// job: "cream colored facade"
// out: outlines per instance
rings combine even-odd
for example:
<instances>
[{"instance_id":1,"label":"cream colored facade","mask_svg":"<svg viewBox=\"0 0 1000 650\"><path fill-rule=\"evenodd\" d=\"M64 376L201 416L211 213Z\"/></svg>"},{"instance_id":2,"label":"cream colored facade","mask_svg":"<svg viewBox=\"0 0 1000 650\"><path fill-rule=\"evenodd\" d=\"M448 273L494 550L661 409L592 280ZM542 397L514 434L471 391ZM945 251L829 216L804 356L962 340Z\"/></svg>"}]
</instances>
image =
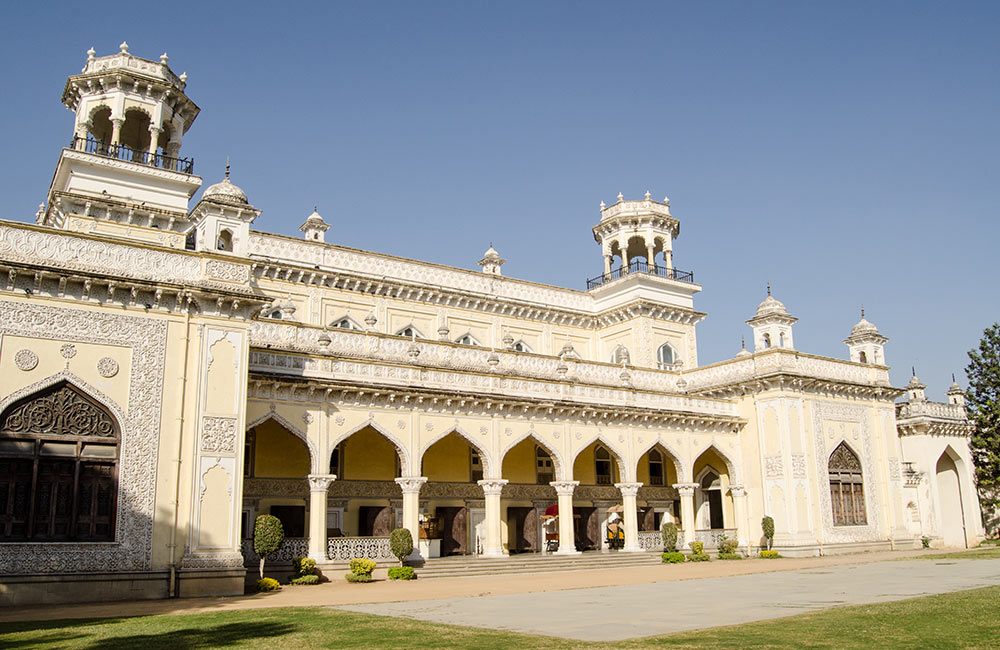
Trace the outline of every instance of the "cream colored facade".
<instances>
[{"instance_id":1,"label":"cream colored facade","mask_svg":"<svg viewBox=\"0 0 1000 650\"><path fill-rule=\"evenodd\" d=\"M848 360L823 358L794 350L791 315L769 295L750 320L755 349L718 364L698 366L694 277L673 267L672 250L681 228L667 201L620 199L603 209L594 232L606 271L581 292L502 276L502 257L490 246L477 272L327 244L329 226L316 211L305 220L302 240L250 229L260 214L228 175L188 207L202 182L181 154L181 138L199 112L166 62L135 58L123 43L118 54L99 58L91 51L82 74L70 77L62 100L76 115L73 144L64 150L36 225L0 221L0 452L8 494L27 489L27 501L4 497L0 602L242 593L246 566L256 565L247 539L254 516L270 512L281 517L290 536L276 562L306 554L327 565L358 556L386 557L388 529L401 526L441 541L421 543L414 561L442 552L497 557L516 552L578 553L580 549L607 550L608 507L622 505L626 552L660 551L659 525L678 521L686 541L736 537L745 551L762 545L761 517L775 518L777 548L787 555L918 545L922 535L960 546L982 537L962 409L954 405L951 428L901 427L920 400L898 407L882 351L886 339L864 318L851 332ZM541 515L556 503L564 515L547 532Z\"/></svg>"}]
</instances>

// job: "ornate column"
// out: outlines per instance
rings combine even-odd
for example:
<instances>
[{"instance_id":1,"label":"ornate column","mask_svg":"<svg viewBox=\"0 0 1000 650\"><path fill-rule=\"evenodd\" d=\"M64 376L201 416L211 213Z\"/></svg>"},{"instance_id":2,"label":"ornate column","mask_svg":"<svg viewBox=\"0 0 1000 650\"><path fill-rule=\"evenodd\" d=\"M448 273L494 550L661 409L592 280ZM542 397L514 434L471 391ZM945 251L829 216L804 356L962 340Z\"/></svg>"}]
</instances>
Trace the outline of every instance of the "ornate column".
<instances>
[{"instance_id":1,"label":"ornate column","mask_svg":"<svg viewBox=\"0 0 1000 650\"><path fill-rule=\"evenodd\" d=\"M692 541L696 541L696 529L694 501L695 488L699 487L697 483L679 483L672 486L678 490L680 498L681 506L681 522L684 533L684 545Z\"/></svg>"},{"instance_id":2,"label":"ornate column","mask_svg":"<svg viewBox=\"0 0 1000 650\"><path fill-rule=\"evenodd\" d=\"M327 561L327 493L329 485L336 480L336 475L310 474L307 478L310 490L309 515L309 550L308 557L318 562Z\"/></svg>"},{"instance_id":3,"label":"ornate column","mask_svg":"<svg viewBox=\"0 0 1000 650\"><path fill-rule=\"evenodd\" d=\"M647 261L650 271L654 270L655 265L655 261L654 244L647 244Z\"/></svg>"},{"instance_id":4,"label":"ornate column","mask_svg":"<svg viewBox=\"0 0 1000 650\"><path fill-rule=\"evenodd\" d=\"M610 274L612 269L613 263L613 255L609 254L605 254L604 257L605 274Z\"/></svg>"},{"instance_id":5,"label":"ornate column","mask_svg":"<svg viewBox=\"0 0 1000 650\"><path fill-rule=\"evenodd\" d=\"M119 145L121 141L121 129L125 120L120 117L112 117L111 119L113 127L111 142L112 145Z\"/></svg>"},{"instance_id":6,"label":"ornate column","mask_svg":"<svg viewBox=\"0 0 1000 650\"><path fill-rule=\"evenodd\" d=\"M509 482L504 479L484 479L477 482L483 489L485 499L485 510L486 538L483 550L482 557L504 557L504 553L501 540L501 513L500 500L503 487Z\"/></svg>"},{"instance_id":7,"label":"ornate column","mask_svg":"<svg viewBox=\"0 0 1000 650\"><path fill-rule=\"evenodd\" d=\"M156 154L159 140L162 129L158 127L154 126L149 126L150 137L150 141L149 152L152 156Z\"/></svg>"},{"instance_id":8,"label":"ornate column","mask_svg":"<svg viewBox=\"0 0 1000 650\"><path fill-rule=\"evenodd\" d=\"M734 505L734 515L736 520L737 538L741 547L749 548L749 534L746 509L746 493L743 485L730 485L730 491L733 497Z\"/></svg>"},{"instance_id":9,"label":"ornate column","mask_svg":"<svg viewBox=\"0 0 1000 650\"><path fill-rule=\"evenodd\" d=\"M80 150L85 150L87 137L90 129L90 125L89 122L79 122L77 126L76 134L75 149Z\"/></svg>"},{"instance_id":10,"label":"ornate column","mask_svg":"<svg viewBox=\"0 0 1000 650\"><path fill-rule=\"evenodd\" d=\"M401 477L394 480L401 487L403 498L403 526L409 530L413 539L414 552L410 557L419 556L419 495L422 485L429 480L425 477Z\"/></svg>"},{"instance_id":11,"label":"ornate column","mask_svg":"<svg viewBox=\"0 0 1000 650\"><path fill-rule=\"evenodd\" d=\"M573 514L573 491L580 481L555 481L550 483L556 490L558 498L558 504L559 516L558 520L559 530L559 548L555 553L564 555L580 553L575 548L575 536Z\"/></svg>"},{"instance_id":12,"label":"ornate column","mask_svg":"<svg viewBox=\"0 0 1000 650\"><path fill-rule=\"evenodd\" d=\"M672 250L666 249L665 248L664 253L665 265L667 269L672 269Z\"/></svg>"},{"instance_id":13,"label":"ornate column","mask_svg":"<svg viewBox=\"0 0 1000 650\"><path fill-rule=\"evenodd\" d=\"M638 530L637 507L636 498L638 490L643 484L635 481L635 483L618 483L614 486L621 491L623 500L623 512L624 518L625 538L623 551L636 552L641 550L638 539Z\"/></svg>"}]
</instances>

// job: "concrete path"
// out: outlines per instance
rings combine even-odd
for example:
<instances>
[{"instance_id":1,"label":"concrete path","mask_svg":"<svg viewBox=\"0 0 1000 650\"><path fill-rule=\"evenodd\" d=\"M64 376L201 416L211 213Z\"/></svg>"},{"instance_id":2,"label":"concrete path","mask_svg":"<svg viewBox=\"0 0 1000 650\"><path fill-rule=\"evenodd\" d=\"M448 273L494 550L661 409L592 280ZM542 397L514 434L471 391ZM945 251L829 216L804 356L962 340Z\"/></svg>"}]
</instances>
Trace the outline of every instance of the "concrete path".
<instances>
[{"instance_id":1,"label":"concrete path","mask_svg":"<svg viewBox=\"0 0 1000 650\"><path fill-rule=\"evenodd\" d=\"M674 582L664 582L524 594L430 600L340 607L355 612L397 616L421 620L593 641L608 641L674 633L693 629L736 624L780 617L842 605L891 601L1000 584L1000 559L990 560L911 560L824 567L750 575L741 575Z\"/></svg>"}]
</instances>

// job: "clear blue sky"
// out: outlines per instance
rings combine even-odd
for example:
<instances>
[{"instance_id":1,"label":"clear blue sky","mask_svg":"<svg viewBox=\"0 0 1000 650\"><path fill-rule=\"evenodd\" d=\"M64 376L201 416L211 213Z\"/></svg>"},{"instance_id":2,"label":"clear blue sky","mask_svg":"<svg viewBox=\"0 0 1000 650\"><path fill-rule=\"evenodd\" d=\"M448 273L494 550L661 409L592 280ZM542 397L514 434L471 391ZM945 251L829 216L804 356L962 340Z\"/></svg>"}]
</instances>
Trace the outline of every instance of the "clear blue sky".
<instances>
[{"instance_id":1,"label":"clear blue sky","mask_svg":"<svg viewBox=\"0 0 1000 650\"><path fill-rule=\"evenodd\" d=\"M203 110L183 144L207 185L221 178L227 154L233 161L233 178L263 212L255 228L293 235L315 203L332 227L326 239L345 245L472 268L491 240L506 258L509 276L577 288L602 271L601 253L591 234L601 200L668 195L681 228L674 261L705 287L695 306L710 315L698 328L702 364L733 356L768 282L798 321L794 334L798 350L843 358L861 304L886 336L894 384L904 385L914 364L934 399L941 399L954 371L959 377L984 328L1000 318L997 264L1000 130L1000 2L903 2L771 2L651 3L507 2L197 3L5 3L0 11L0 51L8 69L0 111L4 132L2 218L29 221L46 192L60 149L72 137L72 119L58 101L66 76L79 72L90 46L105 56L127 39L133 54L154 60L165 50L175 71L189 73L188 94Z\"/></svg>"}]
</instances>

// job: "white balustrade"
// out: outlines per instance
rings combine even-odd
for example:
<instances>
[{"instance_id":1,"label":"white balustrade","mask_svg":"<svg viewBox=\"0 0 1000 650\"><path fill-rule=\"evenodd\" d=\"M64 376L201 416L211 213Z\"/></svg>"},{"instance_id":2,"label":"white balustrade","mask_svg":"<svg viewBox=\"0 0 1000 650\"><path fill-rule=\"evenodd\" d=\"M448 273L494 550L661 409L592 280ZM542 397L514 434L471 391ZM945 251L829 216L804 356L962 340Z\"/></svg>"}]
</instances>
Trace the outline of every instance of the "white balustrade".
<instances>
[{"instance_id":1,"label":"white balustrade","mask_svg":"<svg viewBox=\"0 0 1000 650\"><path fill-rule=\"evenodd\" d=\"M662 536L660 531L640 531L638 534L639 547L644 551L649 551L662 552L663 548L663 543Z\"/></svg>"},{"instance_id":2,"label":"white balustrade","mask_svg":"<svg viewBox=\"0 0 1000 650\"><path fill-rule=\"evenodd\" d=\"M290 563L294 557L308 557L308 538L296 538L286 537L282 542L277 551L271 554L266 557L266 562L286 563ZM254 550L253 539L243 539L241 545L241 551L244 558L244 564L248 566L255 566L259 563L260 557Z\"/></svg>"},{"instance_id":3,"label":"white balustrade","mask_svg":"<svg viewBox=\"0 0 1000 650\"><path fill-rule=\"evenodd\" d=\"M333 561L349 561L355 558L363 558L375 561L397 559L392 555L389 537L337 537L327 539L327 558Z\"/></svg>"}]
</instances>

